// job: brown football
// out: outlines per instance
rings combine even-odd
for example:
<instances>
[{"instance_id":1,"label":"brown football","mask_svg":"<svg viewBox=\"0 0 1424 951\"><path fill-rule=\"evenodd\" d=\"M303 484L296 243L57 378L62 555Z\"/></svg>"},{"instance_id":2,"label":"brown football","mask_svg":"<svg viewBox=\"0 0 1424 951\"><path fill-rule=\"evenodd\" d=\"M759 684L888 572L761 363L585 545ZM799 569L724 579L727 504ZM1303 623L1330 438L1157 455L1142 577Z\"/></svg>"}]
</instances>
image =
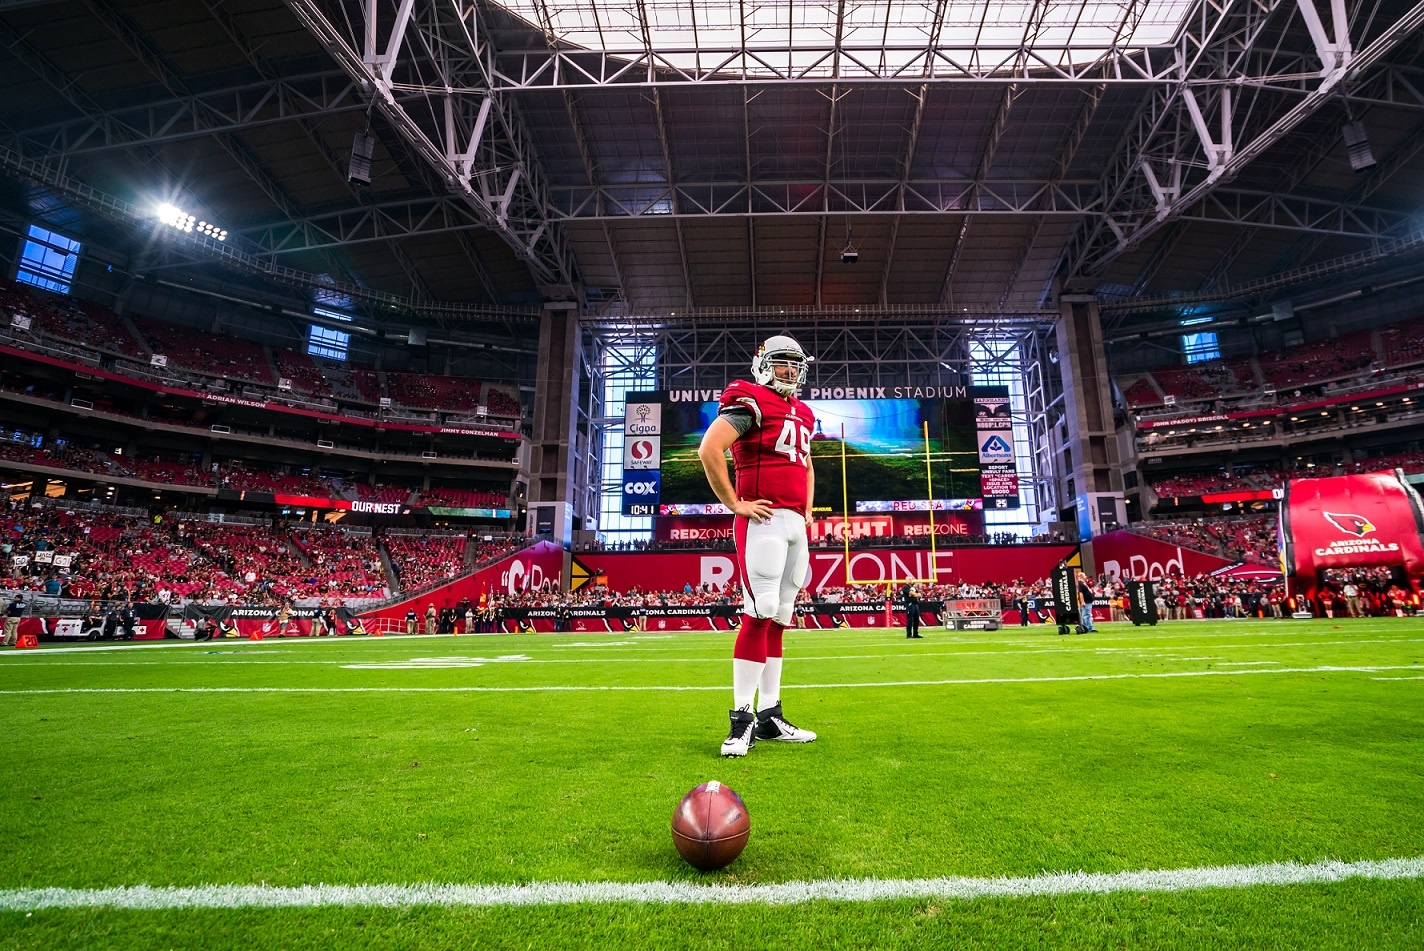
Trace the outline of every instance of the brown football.
<instances>
[{"instance_id":1,"label":"brown football","mask_svg":"<svg viewBox=\"0 0 1424 951\"><path fill-rule=\"evenodd\" d=\"M680 855L692 866L705 871L719 869L729 864L741 854L750 836L750 819L742 799L730 788L716 781L700 784L684 796L674 812L671 829L673 840Z\"/></svg>"}]
</instances>

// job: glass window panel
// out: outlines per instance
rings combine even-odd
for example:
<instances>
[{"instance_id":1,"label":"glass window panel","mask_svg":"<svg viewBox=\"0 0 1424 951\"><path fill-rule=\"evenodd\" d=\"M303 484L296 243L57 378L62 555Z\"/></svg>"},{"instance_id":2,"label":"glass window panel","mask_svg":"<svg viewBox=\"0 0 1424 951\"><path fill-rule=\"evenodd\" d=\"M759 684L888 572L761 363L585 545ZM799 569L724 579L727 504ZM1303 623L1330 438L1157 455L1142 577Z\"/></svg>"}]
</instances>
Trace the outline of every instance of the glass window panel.
<instances>
[{"instance_id":1,"label":"glass window panel","mask_svg":"<svg viewBox=\"0 0 1424 951\"><path fill-rule=\"evenodd\" d=\"M61 294L69 294L82 245L80 242L36 225L30 225L16 274L17 281Z\"/></svg>"},{"instance_id":2,"label":"glass window panel","mask_svg":"<svg viewBox=\"0 0 1424 951\"><path fill-rule=\"evenodd\" d=\"M308 354L334 360L344 361L348 358L350 334L317 325L309 325L309 335Z\"/></svg>"},{"instance_id":3,"label":"glass window panel","mask_svg":"<svg viewBox=\"0 0 1424 951\"><path fill-rule=\"evenodd\" d=\"M1214 332L1201 332L1193 334L1186 334L1182 336L1183 351L1188 364L1208 361L1217 359L1221 357L1218 341L1218 335Z\"/></svg>"}]
</instances>

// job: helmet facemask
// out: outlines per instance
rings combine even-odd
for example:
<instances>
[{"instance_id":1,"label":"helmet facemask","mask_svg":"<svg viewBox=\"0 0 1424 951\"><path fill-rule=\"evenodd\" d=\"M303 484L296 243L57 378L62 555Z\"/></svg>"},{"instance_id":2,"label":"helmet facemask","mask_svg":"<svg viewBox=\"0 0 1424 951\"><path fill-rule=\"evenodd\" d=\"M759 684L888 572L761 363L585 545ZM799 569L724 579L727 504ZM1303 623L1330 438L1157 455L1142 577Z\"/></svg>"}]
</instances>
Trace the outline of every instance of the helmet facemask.
<instances>
[{"instance_id":1,"label":"helmet facemask","mask_svg":"<svg viewBox=\"0 0 1424 951\"><path fill-rule=\"evenodd\" d=\"M752 362L752 372L757 383L770 387L782 397L790 397L805 384L809 364L813 358L808 357L794 339L784 336L769 338L758 351ZM778 373L778 368L790 368L790 373Z\"/></svg>"}]
</instances>

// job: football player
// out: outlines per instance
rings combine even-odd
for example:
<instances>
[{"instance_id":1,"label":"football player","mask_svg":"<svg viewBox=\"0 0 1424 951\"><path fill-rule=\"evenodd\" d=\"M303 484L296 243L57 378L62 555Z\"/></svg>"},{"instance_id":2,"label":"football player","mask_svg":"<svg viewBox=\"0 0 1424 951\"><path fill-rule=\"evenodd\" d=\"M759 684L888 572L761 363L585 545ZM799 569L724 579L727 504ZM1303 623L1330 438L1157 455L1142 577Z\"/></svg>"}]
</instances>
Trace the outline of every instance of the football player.
<instances>
[{"instance_id":1,"label":"football player","mask_svg":"<svg viewBox=\"0 0 1424 951\"><path fill-rule=\"evenodd\" d=\"M789 336L772 336L758 349L751 366L754 383L734 380L721 395L718 416L706 430L698 454L714 493L733 512L738 574L744 594L744 611L734 648L731 729L721 748L722 756L744 756L758 739L802 743L813 741L817 734L795 726L784 718L780 698L783 629L791 623L797 595L807 579L809 560L807 529L811 526L814 479L810 450L815 421L810 409L796 398L812 358ZM730 448L736 473L735 490L728 475L724 453Z\"/></svg>"}]
</instances>

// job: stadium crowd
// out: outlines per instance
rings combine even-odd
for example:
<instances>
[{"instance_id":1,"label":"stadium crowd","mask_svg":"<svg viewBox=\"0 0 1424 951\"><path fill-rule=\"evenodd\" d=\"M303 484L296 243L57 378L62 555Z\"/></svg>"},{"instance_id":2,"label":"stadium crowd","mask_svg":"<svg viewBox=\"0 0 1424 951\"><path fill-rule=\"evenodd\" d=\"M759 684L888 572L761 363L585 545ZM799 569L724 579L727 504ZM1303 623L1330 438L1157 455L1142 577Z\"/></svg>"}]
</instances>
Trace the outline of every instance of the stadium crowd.
<instances>
[{"instance_id":1,"label":"stadium crowd","mask_svg":"<svg viewBox=\"0 0 1424 951\"><path fill-rule=\"evenodd\" d=\"M1155 369L1140 375L1122 391L1127 407L1135 409L1161 406L1167 396L1179 403L1215 403L1245 397L1257 404L1274 389L1276 395L1266 401L1281 406L1310 392L1327 392L1353 387L1353 380L1381 382L1396 375L1388 371L1424 362L1424 320L1413 318L1381 327L1377 342L1372 330L1355 331L1340 336L1261 353L1255 357L1237 358Z\"/></svg>"},{"instance_id":2,"label":"stadium crowd","mask_svg":"<svg viewBox=\"0 0 1424 951\"><path fill-rule=\"evenodd\" d=\"M114 511L81 511L43 503L11 504L4 513L0 544L0 588L78 599L245 604L304 603L379 599L453 577L466 569L466 537L444 535L415 539L405 536L372 535L369 531L284 524L239 524L180 516L159 517ZM479 536L471 568L527 543L525 536ZM387 574L382 559L383 549L397 570L394 579Z\"/></svg>"},{"instance_id":3,"label":"stadium crowd","mask_svg":"<svg viewBox=\"0 0 1424 951\"><path fill-rule=\"evenodd\" d=\"M41 466L115 478L128 478L165 486L189 486L300 495L317 498L408 503L414 494L418 506L509 508L510 500L506 490L489 488L477 489L435 486L423 491L400 485L365 483L354 476L343 478L328 477L308 470L281 471L263 468L252 462L233 459L214 461L206 468L191 460L129 457L76 446L72 442L56 440L41 448L31 442L38 434L23 434L22 440L0 439L0 462L11 462L20 467Z\"/></svg>"},{"instance_id":4,"label":"stadium crowd","mask_svg":"<svg viewBox=\"0 0 1424 951\"><path fill-rule=\"evenodd\" d=\"M1220 556L1228 560L1263 565L1276 565L1280 562L1275 515L1247 516L1148 521L1133 526L1132 531L1174 545Z\"/></svg>"},{"instance_id":5,"label":"stadium crowd","mask_svg":"<svg viewBox=\"0 0 1424 951\"><path fill-rule=\"evenodd\" d=\"M20 345L32 342L52 345L94 364L100 351L123 358L112 365L115 372L146 378L179 378L205 389L214 379L255 386L273 398L282 398L288 391L278 389L280 379L290 381L290 393L303 395L335 408L337 399L368 404L368 410L343 405L342 411L374 416L381 398L390 398L395 406L454 415L469 414L482 404L491 416L517 420L524 416L519 400L510 389L475 379L431 373L392 372L322 363L290 347L269 347L232 334L216 334L139 315L121 316L101 304L43 293L23 284L0 280L0 327ZM153 366L152 356L165 357L164 365Z\"/></svg>"},{"instance_id":6,"label":"stadium crowd","mask_svg":"<svg viewBox=\"0 0 1424 951\"><path fill-rule=\"evenodd\" d=\"M1231 472L1220 471L1179 475L1152 481L1151 486L1161 498L1196 496L1211 493L1281 488L1286 480L1291 480L1386 471L1401 467L1408 474L1424 472L1424 451L1410 450L1338 464L1304 464L1295 468L1252 467L1235 469Z\"/></svg>"}]
</instances>

